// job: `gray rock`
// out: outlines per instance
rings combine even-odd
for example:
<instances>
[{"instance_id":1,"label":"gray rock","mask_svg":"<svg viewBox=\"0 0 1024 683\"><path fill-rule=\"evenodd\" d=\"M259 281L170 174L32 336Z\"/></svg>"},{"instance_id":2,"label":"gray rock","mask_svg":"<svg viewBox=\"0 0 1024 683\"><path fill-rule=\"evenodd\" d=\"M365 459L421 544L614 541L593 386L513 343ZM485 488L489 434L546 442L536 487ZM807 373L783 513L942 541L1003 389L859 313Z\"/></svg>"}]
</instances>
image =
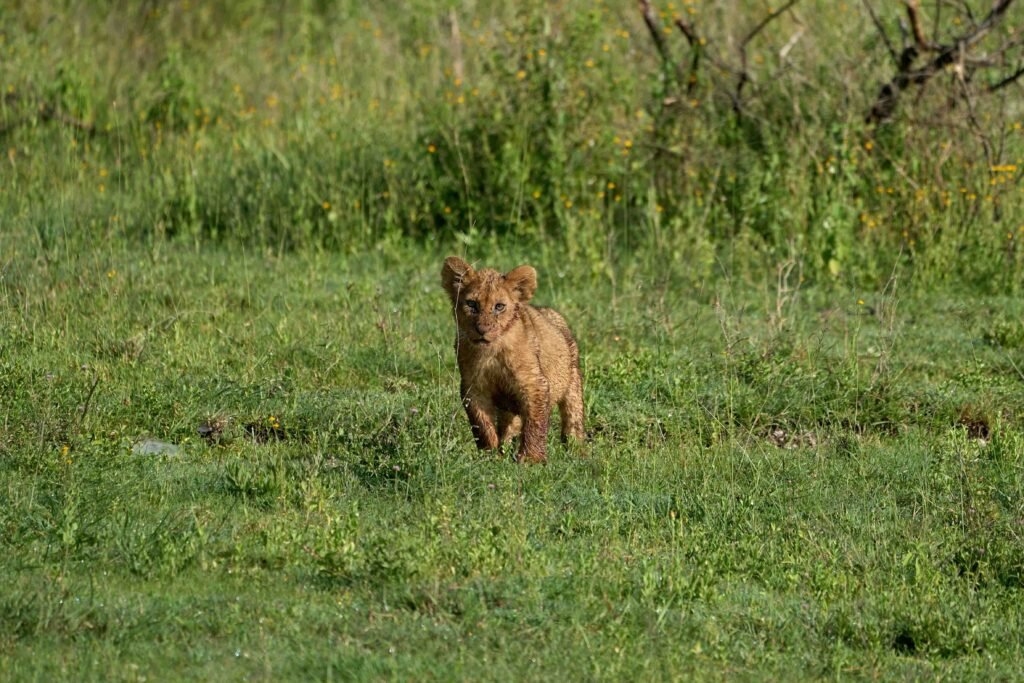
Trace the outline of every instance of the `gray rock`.
<instances>
[{"instance_id":1,"label":"gray rock","mask_svg":"<svg viewBox=\"0 0 1024 683\"><path fill-rule=\"evenodd\" d=\"M174 444L150 438L146 438L134 443L131 449L132 454L137 455L153 455L174 456L179 455L181 451L180 447Z\"/></svg>"}]
</instances>

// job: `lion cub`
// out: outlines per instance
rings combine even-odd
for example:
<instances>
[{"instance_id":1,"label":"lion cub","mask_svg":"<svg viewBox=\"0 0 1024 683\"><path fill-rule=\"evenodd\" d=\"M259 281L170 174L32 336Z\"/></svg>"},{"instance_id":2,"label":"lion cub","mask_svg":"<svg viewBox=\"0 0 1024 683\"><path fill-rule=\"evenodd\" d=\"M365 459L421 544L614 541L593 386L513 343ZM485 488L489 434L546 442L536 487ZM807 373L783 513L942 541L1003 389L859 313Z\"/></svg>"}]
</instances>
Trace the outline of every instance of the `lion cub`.
<instances>
[{"instance_id":1,"label":"lion cub","mask_svg":"<svg viewBox=\"0 0 1024 683\"><path fill-rule=\"evenodd\" d=\"M578 346L563 317L554 310L528 305L537 287L537 275L534 267L522 265L505 274L492 269L475 270L459 257L448 257L441 271L443 286L450 296L457 322L456 350L461 379L461 396L478 448L495 450L521 432L522 438L516 459L537 462L546 461L546 440L551 412L554 404L559 406L562 438L572 437L583 440L584 411Z\"/></svg>"}]
</instances>

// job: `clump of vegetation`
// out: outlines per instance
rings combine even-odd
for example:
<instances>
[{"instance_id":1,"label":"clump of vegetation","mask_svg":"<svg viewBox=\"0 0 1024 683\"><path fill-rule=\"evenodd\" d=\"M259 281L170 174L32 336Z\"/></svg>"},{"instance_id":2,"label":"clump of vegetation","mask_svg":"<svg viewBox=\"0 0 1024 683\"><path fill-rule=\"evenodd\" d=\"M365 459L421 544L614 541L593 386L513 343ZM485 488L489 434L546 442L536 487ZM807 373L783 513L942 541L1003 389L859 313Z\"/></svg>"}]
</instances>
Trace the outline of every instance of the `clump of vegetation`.
<instances>
[{"instance_id":1,"label":"clump of vegetation","mask_svg":"<svg viewBox=\"0 0 1024 683\"><path fill-rule=\"evenodd\" d=\"M912 31L897 39L902 12L868 3L820 7L792 1L770 10L749 1L641 3L640 10L603 3L482 3L469 8L424 5L413 12L325 5L272 11L254 0L242 3L175 3L138 10L111 1L96 7L56 3L50 9L74 16L75 42L65 40L67 28L26 7L10 10L3 110L0 114L11 170L0 201L19 232L53 249L63 241L115 237L243 244L287 251L311 247L347 250L395 239L458 240L471 245L496 234L563 246L571 256L600 264L642 247L707 276L716 260L739 271L799 256L805 277L881 287L895 269L910 269L927 285L966 280L999 292L1021 281L1019 173L1022 142L1013 28L1021 9L1009 1L988 9L907 3ZM76 206L58 222L40 206Z\"/></svg>"}]
</instances>

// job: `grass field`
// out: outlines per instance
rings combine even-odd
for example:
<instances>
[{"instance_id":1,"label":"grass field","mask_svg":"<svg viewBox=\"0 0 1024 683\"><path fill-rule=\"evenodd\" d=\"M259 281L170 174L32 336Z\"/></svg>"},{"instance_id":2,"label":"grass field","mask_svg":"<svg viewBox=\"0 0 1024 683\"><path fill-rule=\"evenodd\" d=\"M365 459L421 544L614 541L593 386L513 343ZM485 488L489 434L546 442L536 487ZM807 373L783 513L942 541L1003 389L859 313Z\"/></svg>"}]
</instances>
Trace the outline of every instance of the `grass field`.
<instances>
[{"instance_id":1,"label":"grass field","mask_svg":"<svg viewBox=\"0 0 1024 683\"><path fill-rule=\"evenodd\" d=\"M749 48L753 79L740 117L709 71L680 103L633 3L410 3L406 8L345 4L53 2L3 8L0 206L0 679L7 680L717 680L886 679L1015 680L1024 654L1024 205L1021 201L1022 119L1011 88L974 103L974 124L941 108L948 92L935 84L879 129L862 122L891 65L861 4L806 1L772 22ZM539 269L538 302L561 310L580 338L589 441L582 455L561 447L553 430L547 466L526 466L476 451L458 399L452 320L438 271L448 253L506 270L526 262ZM664 3L662 20L684 11L727 59L730 26L753 22L768 6L753 2ZM995 42L1024 21L1017 4ZM968 20L947 9L948 34Z\"/></svg>"}]
</instances>

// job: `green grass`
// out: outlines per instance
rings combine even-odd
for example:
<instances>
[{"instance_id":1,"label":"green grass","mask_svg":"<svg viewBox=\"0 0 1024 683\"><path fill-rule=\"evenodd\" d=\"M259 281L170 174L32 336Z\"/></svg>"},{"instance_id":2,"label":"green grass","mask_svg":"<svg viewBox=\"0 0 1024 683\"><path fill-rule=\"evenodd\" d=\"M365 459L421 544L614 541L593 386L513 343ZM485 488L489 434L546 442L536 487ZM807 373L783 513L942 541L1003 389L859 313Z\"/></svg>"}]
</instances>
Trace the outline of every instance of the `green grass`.
<instances>
[{"instance_id":1,"label":"green grass","mask_svg":"<svg viewBox=\"0 0 1024 683\"><path fill-rule=\"evenodd\" d=\"M862 4L802 1L748 45L752 81L739 117L722 86L731 76L706 64L690 89L664 70L634 6L602 2L224 3L45 0L0 8L0 150L0 652L0 680L402 680L1015 679L1024 651L1021 592L1024 581L1024 277L1021 110L1012 87L972 102L978 132L939 76L878 129L862 122L892 65ZM552 433L549 464L530 467L475 450L459 401L451 315L438 278L447 254L507 270L526 261L539 269L538 301L562 311L580 339L589 438L585 454L566 450ZM768 6L754 0L656 6L688 14L722 59ZM1017 5L980 48L993 50L1023 18ZM956 35L969 18L944 5L938 36ZM176 445L173 456L136 453L144 438ZM883 23L894 27L903 9L877 4ZM679 35L668 46L682 65L692 56ZM784 60L779 49L802 31Z\"/></svg>"},{"instance_id":2,"label":"green grass","mask_svg":"<svg viewBox=\"0 0 1024 683\"><path fill-rule=\"evenodd\" d=\"M12 267L5 277L3 392L2 574L7 588L0 604L0 671L10 678L176 676L230 678L522 678L948 676L964 678L1014 675L1024 641L1018 604L1024 573L1021 539L1024 439L1019 412L1021 345L987 341L1021 317L1020 300L1003 298L844 296L803 291L777 327L768 323L775 296L723 282L695 291L667 272L661 282L630 275L628 286L541 261L541 301L558 305L578 330L583 351L591 442L584 458L553 445L548 466L526 467L476 452L458 402L451 325L438 281L439 255L287 256L168 249L155 253L118 252L66 258L48 267ZM130 445L145 435L181 445L177 457L132 455ZM246 436L245 427L275 416L282 436L259 444ZM218 444L207 444L196 431L212 415L232 419ZM493 261L510 268L518 259L501 251Z\"/></svg>"}]
</instances>

